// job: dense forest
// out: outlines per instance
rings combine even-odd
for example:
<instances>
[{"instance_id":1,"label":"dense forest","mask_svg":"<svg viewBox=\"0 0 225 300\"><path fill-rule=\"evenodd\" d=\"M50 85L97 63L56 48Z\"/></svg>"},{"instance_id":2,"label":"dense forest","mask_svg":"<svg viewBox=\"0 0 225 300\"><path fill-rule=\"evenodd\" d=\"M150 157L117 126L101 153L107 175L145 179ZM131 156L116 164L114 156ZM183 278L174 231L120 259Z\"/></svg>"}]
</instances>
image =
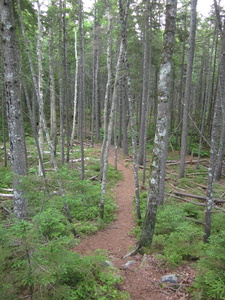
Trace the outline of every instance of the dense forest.
<instances>
[{"instance_id":1,"label":"dense forest","mask_svg":"<svg viewBox=\"0 0 225 300\"><path fill-rule=\"evenodd\" d=\"M75 251L71 251L82 238L106 227L113 221L117 210L111 190L122 177L117 168L118 151L122 152L123 156L132 167L134 179L134 190L133 209L136 226L133 233L137 240L136 246L125 256L155 252L172 269L188 262L195 263L196 277L188 291L193 299L225 299L225 225L224 210L225 85L225 8L219 0L212 1L211 11L206 18L197 12L197 0L117 0L95 0L87 10L83 0L0 0L1 39L0 44L1 63L0 108L0 167L0 248L1 276L0 293L2 299L129 299L129 295L117 288L122 278L115 276L114 270L105 270L102 263L108 258L105 253L82 257ZM109 164L109 152L114 149L114 166Z\"/></svg>"}]
</instances>

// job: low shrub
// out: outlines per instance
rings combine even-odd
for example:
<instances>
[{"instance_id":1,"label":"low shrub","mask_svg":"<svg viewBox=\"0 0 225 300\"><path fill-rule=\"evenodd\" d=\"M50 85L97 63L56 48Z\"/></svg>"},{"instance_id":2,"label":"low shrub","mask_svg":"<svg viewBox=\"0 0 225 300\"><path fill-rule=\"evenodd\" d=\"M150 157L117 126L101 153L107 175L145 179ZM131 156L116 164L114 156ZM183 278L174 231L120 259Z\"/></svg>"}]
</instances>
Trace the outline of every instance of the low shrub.
<instances>
[{"instance_id":1,"label":"low shrub","mask_svg":"<svg viewBox=\"0 0 225 300\"><path fill-rule=\"evenodd\" d=\"M205 299L225 300L225 290L224 286L225 278L225 231L221 229L221 232L217 235L212 235L209 240L209 243L205 245L204 255L199 261L197 265L197 275L193 286L194 290L194 296L196 300L198 299L207 300Z\"/></svg>"},{"instance_id":2,"label":"low shrub","mask_svg":"<svg viewBox=\"0 0 225 300\"><path fill-rule=\"evenodd\" d=\"M1 299L16 299L20 296L27 297L34 299L66 299L70 300L95 299L128 299L126 294L122 293L116 289L116 284L121 283L121 278L117 276L115 269L104 269L103 262L107 259L105 253L97 251L93 256L88 256L82 257L77 253L70 250L72 241L69 237L55 236L49 240L42 236L35 223L15 220L8 229L1 227L0 230L1 235L0 242L0 248L1 276L1 282L0 289Z\"/></svg>"}]
</instances>

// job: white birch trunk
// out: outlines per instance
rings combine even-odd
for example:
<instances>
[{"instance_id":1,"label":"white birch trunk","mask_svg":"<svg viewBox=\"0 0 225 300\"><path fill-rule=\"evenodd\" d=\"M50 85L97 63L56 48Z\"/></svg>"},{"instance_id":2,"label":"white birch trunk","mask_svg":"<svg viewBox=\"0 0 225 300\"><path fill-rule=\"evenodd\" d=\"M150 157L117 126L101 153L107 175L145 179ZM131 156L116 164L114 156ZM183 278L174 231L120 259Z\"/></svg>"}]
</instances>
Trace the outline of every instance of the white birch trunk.
<instances>
[{"instance_id":1,"label":"white birch trunk","mask_svg":"<svg viewBox=\"0 0 225 300\"><path fill-rule=\"evenodd\" d=\"M103 122L104 133L101 151L100 163L101 165L101 179L103 175L104 156L107 138L107 113L109 98L109 91L111 84L111 76L112 78L111 69L111 18L110 14L109 1L107 0L106 5L107 5L106 10L107 18L108 22L107 31L107 71L108 75L105 93L104 105Z\"/></svg>"},{"instance_id":2,"label":"white birch trunk","mask_svg":"<svg viewBox=\"0 0 225 300\"><path fill-rule=\"evenodd\" d=\"M114 116L115 106L118 88L119 76L120 67L123 53L124 52L123 43L122 39L121 38L119 53L117 61L115 79L113 91L111 107L109 119L109 122L107 130L107 135L104 154L103 157L102 179L101 191L100 212L100 216L103 220L104 216L104 209L106 190L107 171L108 167L108 160L110 147L112 135L113 122Z\"/></svg>"},{"instance_id":3,"label":"white birch trunk","mask_svg":"<svg viewBox=\"0 0 225 300\"><path fill-rule=\"evenodd\" d=\"M73 119L72 130L70 142L70 148L72 148L75 135L76 123L77 106L78 84L78 77L79 61L77 51L77 32L75 27L74 29L74 36L75 40L74 43L74 50L76 63L75 68L74 88L74 92L73 107Z\"/></svg>"},{"instance_id":4,"label":"white birch trunk","mask_svg":"<svg viewBox=\"0 0 225 300\"><path fill-rule=\"evenodd\" d=\"M43 77L42 56L42 34L41 13L41 6L39 0L37 0L38 16L38 31L37 50L38 70L38 81L39 109L40 107L39 114L39 118L38 135L38 139L41 155L43 158L43 122L44 124L42 112L44 110L43 91ZM40 157L39 159L38 172L39 176L43 176L42 167L42 163L41 165Z\"/></svg>"},{"instance_id":5,"label":"white birch trunk","mask_svg":"<svg viewBox=\"0 0 225 300\"><path fill-rule=\"evenodd\" d=\"M44 130L48 146L51 152L54 152L54 149L51 142L50 136L45 117L44 113L44 109L42 105L40 105L40 100L39 102L40 97L37 79L36 80L36 75L34 69L31 53L31 50L30 52L28 41L26 37L25 28L22 15L21 12L20 0L18 0L18 10L20 22L21 29L24 41L26 48L26 52L28 56L29 66L31 71L32 81L36 96L39 108L39 112L42 117L41 116L42 121L42 125ZM57 164L55 158L53 160L53 165L56 170L57 168ZM51 155L52 157L55 155Z\"/></svg>"}]
</instances>

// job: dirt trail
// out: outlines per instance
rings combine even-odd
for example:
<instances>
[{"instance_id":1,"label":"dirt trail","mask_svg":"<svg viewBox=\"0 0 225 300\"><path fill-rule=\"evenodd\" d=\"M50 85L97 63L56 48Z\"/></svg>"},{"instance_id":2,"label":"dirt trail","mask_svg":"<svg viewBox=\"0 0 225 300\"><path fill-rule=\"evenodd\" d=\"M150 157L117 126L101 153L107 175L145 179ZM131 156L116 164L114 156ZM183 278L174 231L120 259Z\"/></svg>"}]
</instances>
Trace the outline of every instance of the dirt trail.
<instances>
[{"instance_id":1,"label":"dirt trail","mask_svg":"<svg viewBox=\"0 0 225 300\"><path fill-rule=\"evenodd\" d=\"M117 219L107 228L100 231L82 240L75 249L75 251L85 255L92 253L97 249L104 249L108 251L109 259L116 267L120 269L120 273L124 279L120 289L130 292L130 300L157 300L188 299L183 295L179 294L171 290L160 289L161 280L161 276L168 274L169 270L165 269L157 260L154 256L143 256L139 254L135 256L125 259L121 258L135 245L136 241L131 232L134 226L132 207L132 200L134 196L134 180L133 171L131 166L126 166L123 158L119 155L118 164L118 168L123 174L123 180L119 182L114 190L117 205L118 205ZM110 151L109 163L113 164L113 153ZM128 261L132 260L136 262L127 267L125 265Z\"/></svg>"}]
</instances>

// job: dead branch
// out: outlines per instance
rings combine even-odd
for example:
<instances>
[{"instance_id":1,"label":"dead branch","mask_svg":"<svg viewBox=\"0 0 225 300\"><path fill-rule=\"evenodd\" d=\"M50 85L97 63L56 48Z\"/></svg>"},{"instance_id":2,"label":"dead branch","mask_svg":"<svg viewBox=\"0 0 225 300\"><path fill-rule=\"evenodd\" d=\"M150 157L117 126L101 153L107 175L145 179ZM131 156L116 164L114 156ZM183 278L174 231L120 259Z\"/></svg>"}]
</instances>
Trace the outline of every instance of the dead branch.
<instances>
[{"instance_id":1,"label":"dead branch","mask_svg":"<svg viewBox=\"0 0 225 300\"><path fill-rule=\"evenodd\" d=\"M87 179L89 180L95 180L100 182L102 181L98 179L98 175L94 176L91 177Z\"/></svg>"},{"instance_id":2,"label":"dead branch","mask_svg":"<svg viewBox=\"0 0 225 300\"><path fill-rule=\"evenodd\" d=\"M2 208L6 213L10 215L12 212L3 206L2 207Z\"/></svg>"},{"instance_id":3,"label":"dead branch","mask_svg":"<svg viewBox=\"0 0 225 300\"><path fill-rule=\"evenodd\" d=\"M13 189L9 188L8 189L4 188L0 188L2 190L6 191L13 192Z\"/></svg>"},{"instance_id":4,"label":"dead branch","mask_svg":"<svg viewBox=\"0 0 225 300\"><path fill-rule=\"evenodd\" d=\"M205 204L199 203L194 202L189 200L185 198L180 197L173 194L170 194L166 193L164 194L170 197L173 197L180 200L193 204L197 206L205 206ZM214 204L214 209L215 209L225 212L225 209L222 208L215 205Z\"/></svg>"},{"instance_id":5,"label":"dead branch","mask_svg":"<svg viewBox=\"0 0 225 300\"><path fill-rule=\"evenodd\" d=\"M6 197L11 198L15 196L12 194L8 194L0 193L0 197Z\"/></svg>"},{"instance_id":6,"label":"dead branch","mask_svg":"<svg viewBox=\"0 0 225 300\"><path fill-rule=\"evenodd\" d=\"M140 169L144 169L144 166L140 165L139 166ZM150 167L145 167L145 169L150 170Z\"/></svg>"},{"instance_id":7,"label":"dead branch","mask_svg":"<svg viewBox=\"0 0 225 300\"><path fill-rule=\"evenodd\" d=\"M171 183L170 184L173 188L178 189L184 191L186 190L181 188L180 188L176 186Z\"/></svg>"},{"instance_id":8,"label":"dead branch","mask_svg":"<svg viewBox=\"0 0 225 300\"><path fill-rule=\"evenodd\" d=\"M167 160L167 164L170 165L176 165L180 164L180 161L172 160ZM185 161L185 164L194 164L198 162L198 160L189 160ZM201 159L200 162L208 161L208 159Z\"/></svg>"},{"instance_id":9,"label":"dead branch","mask_svg":"<svg viewBox=\"0 0 225 300\"><path fill-rule=\"evenodd\" d=\"M186 175L187 177L191 176L202 175L208 175L208 172L204 172L200 173L187 173Z\"/></svg>"},{"instance_id":10,"label":"dead branch","mask_svg":"<svg viewBox=\"0 0 225 300\"><path fill-rule=\"evenodd\" d=\"M76 140L75 140L73 144L74 147L76 144L80 144L80 141ZM87 146L93 147L92 144L86 143L85 142L83 143L86 147Z\"/></svg>"},{"instance_id":11,"label":"dead branch","mask_svg":"<svg viewBox=\"0 0 225 300\"><path fill-rule=\"evenodd\" d=\"M192 180L191 183L204 189L207 189L207 186L193 182Z\"/></svg>"},{"instance_id":12,"label":"dead branch","mask_svg":"<svg viewBox=\"0 0 225 300\"><path fill-rule=\"evenodd\" d=\"M195 195L193 194L183 193L176 191L172 192L177 195L182 196L193 198L201 200L205 200L208 198L205 196ZM213 201L216 202L225 203L225 200L224 199L214 198Z\"/></svg>"},{"instance_id":13,"label":"dead branch","mask_svg":"<svg viewBox=\"0 0 225 300\"><path fill-rule=\"evenodd\" d=\"M188 199L177 196L171 193L172 194L165 193L165 195L172 197L171 196L175 198L189 203L199 206L205 206L205 204L199 203L194 202L189 200Z\"/></svg>"}]
</instances>

